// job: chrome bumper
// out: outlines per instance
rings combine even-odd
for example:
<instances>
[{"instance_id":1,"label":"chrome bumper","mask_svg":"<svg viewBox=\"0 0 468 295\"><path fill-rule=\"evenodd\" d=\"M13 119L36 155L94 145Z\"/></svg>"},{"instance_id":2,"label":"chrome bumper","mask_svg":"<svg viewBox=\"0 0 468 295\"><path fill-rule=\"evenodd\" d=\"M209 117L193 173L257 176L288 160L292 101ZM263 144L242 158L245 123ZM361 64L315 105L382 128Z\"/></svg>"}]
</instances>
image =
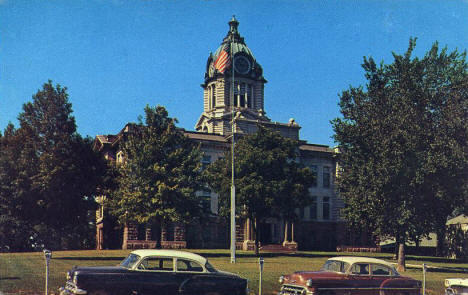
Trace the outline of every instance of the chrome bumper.
<instances>
[{"instance_id":1,"label":"chrome bumper","mask_svg":"<svg viewBox=\"0 0 468 295\"><path fill-rule=\"evenodd\" d=\"M66 286L64 287L60 287L59 290L59 295L86 295L88 291L77 288L77 286L70 282L67 282Z\"/></svg>"}]
</instances>

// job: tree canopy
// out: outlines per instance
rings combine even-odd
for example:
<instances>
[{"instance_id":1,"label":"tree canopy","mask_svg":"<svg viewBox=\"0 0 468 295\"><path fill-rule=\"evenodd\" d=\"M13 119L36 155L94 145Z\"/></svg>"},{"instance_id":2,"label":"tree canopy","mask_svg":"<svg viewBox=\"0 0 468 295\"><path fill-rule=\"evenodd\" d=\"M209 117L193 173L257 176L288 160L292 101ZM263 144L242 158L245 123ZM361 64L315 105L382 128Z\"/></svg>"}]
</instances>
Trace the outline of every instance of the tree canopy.
<instances>
[{"instance_id":1,"label":"tree canopy","mask_svg":"<svg viewBox=\"0 0 468 295\"><path fill-rule=\"evenodd\" d=\"M201 162L201 153L198 147L180 130L176 128L176 119L169 117L165 108L161 106L153 107L146 106L145 111L145 123L140 117L139 122L122 142L121 147L124 157L124 162L118 168L117 187L112 194L110 201L112 212L122 223L129 222L152 225L163 225L169 222L189 222L201 215L201 205L195 193L201 186L200 176Z\"/></svg>"},{"instance_id":2,"label":"tree canopy","mask_svg":"<svg viewBox=\"0 0 468 295\"><path fill-rule=\"evenodd\" d=\"M283 137L278 133L261 126L255 134L245 135L236 142L234 155L235 163L236 211L253 220L256 239L256 248L258 249L259 228L254 223L258 224L268 217L282 217L287 220L292 220L296 218L294 210L305 205L310 201L308 189L313 184L313 176L309 168L302 167L296 159L299 158L297 141ZM224 157L211 164L204 172L204 178L211 188L220 195L220 214L228 217L230 210L230 192L232 172L231 165L231 151L227 151Z\"/></svg>"},{"instance_id":3,"label":"tree canopy","mask_svg":"<svg viewBox=\"0 0 468 295\"><path fill-rule=\"evenodd\" d=\"M340 148L340 162L343 172L337 180L340 194L345 201L344 215L351 223L369 228L379 238L394 237L399 244L420 239L432 231L444 231L446 219L454 209L465 202L467 187L467 130L467 66L464 53L448 52L447 47L440 50L437 42L421 59L412 55L417 39L410 39L408 50L402 55L393 53L394 63L377 65L373 58L364 58L363 67L367 81L365 86L351 87L340 95L340 105L342 117L332 121L335 133L334 137Z\"/></svg>"},{"instance_id":4,"label":"tree canopy","mask_svg":"<svg viewBox=\"0 0 468 295\"><path fill-rule=\"evenodd\" d=\"M68 100L67 89L59 85L53 86L50 80L33 96L32 101L23 105L23 111L19 115L20 128L16 129L10 124L5 131L5 135L0 140L1 149L0 156L0 184L0 198L3 202L1 217L2 234L10 230L10 237L3 243L12 249L23 250L44 246L54 249L63 249L91 247L93 243L92 226L90 226L95 205L93 196L105 167L103 161L92 149L92 139L82 138L77 132L71 104Z\"/></svg>"}]
</instances>

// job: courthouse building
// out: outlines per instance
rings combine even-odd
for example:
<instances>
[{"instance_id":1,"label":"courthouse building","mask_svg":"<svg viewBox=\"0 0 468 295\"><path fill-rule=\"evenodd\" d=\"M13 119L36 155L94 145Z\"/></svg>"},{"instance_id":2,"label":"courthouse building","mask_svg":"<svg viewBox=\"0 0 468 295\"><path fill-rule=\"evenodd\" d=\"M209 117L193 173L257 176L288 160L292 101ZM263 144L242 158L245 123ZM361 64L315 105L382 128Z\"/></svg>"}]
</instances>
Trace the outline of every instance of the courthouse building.
<instances>
[{"instance_id":1,"label":"courthouse building","mask_svg":"<svg viewBox=\"0 0 468 295\"><path fill-rule=\"evenodd\" d=\"M338 245L345 243L344 221L340 219L340 213L343 203L336 194L334 184L337 168L337 152L328 146L308 143L299 138L300 125L293 119L286 123L274 122L267 116L264 95L265 79L263 69L239 33L237 20L233 17L229 23L229 30L218 49L208 57L202 86L203 90L203 109L193 131L182 130L186 136L200 144L203 154L203 165L207 165L224 156L224 152L230 148L233 130L236 136L256 132L259 124L280 132L283 136L299 140L300 161L314 172L316 181L309 190L313 200L308 207L296 209L299 219L296 223L287 225L287 240L285 244L285 221L273 217L258 225L261 245L286 245L303 249L333 249ZM131 224L120 226L113 221L102 205L97 213L97 248L151 248L156 245L156 241L159 237L164 248L228 248L230 233L229 222L218 216L218 195L214 192L207 189L197 193L207 210L211 223L202 225L196 224L173 224L161 231L160 236L155 237L155 231L145 225ZM97 135L95 142L95 148L102 152L109 161L121 162L125 156L119 149L119 142L125 139L125 133L132 132L133 124L127 124L120 133L113 135ZM252 249L253 243L252 221L239 216L236 221L237 249Z\"/></svg>"}]
</instances>

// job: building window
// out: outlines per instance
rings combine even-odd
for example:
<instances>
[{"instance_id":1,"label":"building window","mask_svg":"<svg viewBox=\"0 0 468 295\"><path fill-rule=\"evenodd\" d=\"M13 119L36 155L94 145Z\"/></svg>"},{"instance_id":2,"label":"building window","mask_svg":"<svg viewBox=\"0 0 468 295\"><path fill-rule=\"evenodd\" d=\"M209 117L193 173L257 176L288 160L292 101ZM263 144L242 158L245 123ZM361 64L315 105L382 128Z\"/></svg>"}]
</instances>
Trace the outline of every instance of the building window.
<instances>
[{"instance_id":1,"label":"building window","mask_svg":"<svg viewBox=\"0 0 468 295\"><path fill-rule=\"evenodd\" d=\"M209 155L204 155L202 159L202 170L205 170L211 162L211 156Z\"/></svg>"},{"instance_id":2,"label":"building window","mask_svg":"<svg viewBox=\"0 0 468 295\"><path fill-rule=\"evenodd\" d=\"M240 107L246 107L246 101L245 97L246 91L246 87L245 83L242 83L240 87L240 93L239 97L240 103Z\"/></svg>"},{"instance_id":3,"label":"building window","mask_svg":"<svg viewBox=\"0 0 468 295\"><path fill-rule=\"evenodd\" d=\"M309 218L312 220L317 220L317 198L316 196L312 196L312 202L309 208Z\"/></svg>"},{"instance_id":4,"label":"building window","mask_svg":"<svg viewBox=\"0 0 468 295\"><path fill-rule=\"evenodd\" d=\"M212 102L212 106L210 107L215 108L216 106L216 85L212 85L212 90L211 94L212 96L211 98Z\"/></svg>"},{"instance_id":5,"label":"building window","mask_svg":"<svg viewBox=\"0 0 468 295\"><path fill-rule=\"evenodd\" d=\"M305 213L306 208L299 208L299 219L302 220L304 219Z\"/></svg>"},{"instance_id":6,"label":"building window","mask_svg":"<svg viewBox=\"0 0 468 295\"><path fill-rule=\"evenodd\" d=\"M312 188L313 187L317 187L317 180L318 176L317 169L318 171L317 166L318 165L312 165L308 168L310 168L313 178Z\"/></svg>"},{"instance_id":7,"label":"building window","mask_svg":"<svg viewBox=\"0 0 468 295\"><path fill-rule=\"evenodd\" d=\"M246 86L247 105L248 108L253 108L252 101L252 86L248 84Z\"/></svg>"},{"instance_id":8,"label":"building window","mask_svg":"<svg viewBox=\"0 0 468 295\"><path fill-rule=\"evenodd\" d=\"M200 204L202 208L203 212L210 213L211 213L211 190L209 189L203 189L200 198Z\"/></svg>"},{"instance_id":9,"label":"building window","mask_svg":"<svg viewBox=\"0 0 468 295\"><path fill-rule=\"evenodd\" d=\"M323 187L328 188L330 187L330 167L323 167Z\"/></svg>"},{"instance_id":10,"label":"building window","mask_svg":"<svg viewBox=\"0 0 468 295\"><path fill-rule=\"evenodd\" d=\"M323 197L322 206L323 220L329 220L330 218L330 197Z\"/></svg>"}]
</instances>

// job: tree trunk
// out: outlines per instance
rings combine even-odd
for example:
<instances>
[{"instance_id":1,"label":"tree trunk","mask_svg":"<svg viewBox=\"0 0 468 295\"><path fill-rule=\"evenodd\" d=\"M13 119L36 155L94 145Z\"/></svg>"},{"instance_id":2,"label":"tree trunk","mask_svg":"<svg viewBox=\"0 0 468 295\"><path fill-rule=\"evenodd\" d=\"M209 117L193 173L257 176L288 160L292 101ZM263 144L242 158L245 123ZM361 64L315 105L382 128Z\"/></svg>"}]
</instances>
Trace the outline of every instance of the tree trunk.
<instances>
[{"instance_id":1,"label":"tree trunk","mask_svg":"<svg viewBox=\"0 0 468 295\"><path fill-rule=\"evenodd\" d=\"M436 232L437 236L436 257L443 257L445 254L445 241L446 229L445 222L442 227L442 224Z\"/></svg>"},{"instance_id":2,"label":"tree trunk","mask_svg":"<svg viewBox=\"0 0 468 295\"><path fill-rule=\"evenodd\" d=\"M259 234L257 226L256 225L255 236L255 255L258 256L259 254Z\"/></svg>"},{"instance_id":3,"label":"tree trunk","mask_svg":"<svg viewBox=\"0 0 468 295\"><path fill-rule=\"evenodd\" d=\"M397 271L401 272L405 272L406 271L405 256L405 246L404 242L399 242L398 244L399 248L398 253L398 260Z\"/></svg>"}]
</instances>

